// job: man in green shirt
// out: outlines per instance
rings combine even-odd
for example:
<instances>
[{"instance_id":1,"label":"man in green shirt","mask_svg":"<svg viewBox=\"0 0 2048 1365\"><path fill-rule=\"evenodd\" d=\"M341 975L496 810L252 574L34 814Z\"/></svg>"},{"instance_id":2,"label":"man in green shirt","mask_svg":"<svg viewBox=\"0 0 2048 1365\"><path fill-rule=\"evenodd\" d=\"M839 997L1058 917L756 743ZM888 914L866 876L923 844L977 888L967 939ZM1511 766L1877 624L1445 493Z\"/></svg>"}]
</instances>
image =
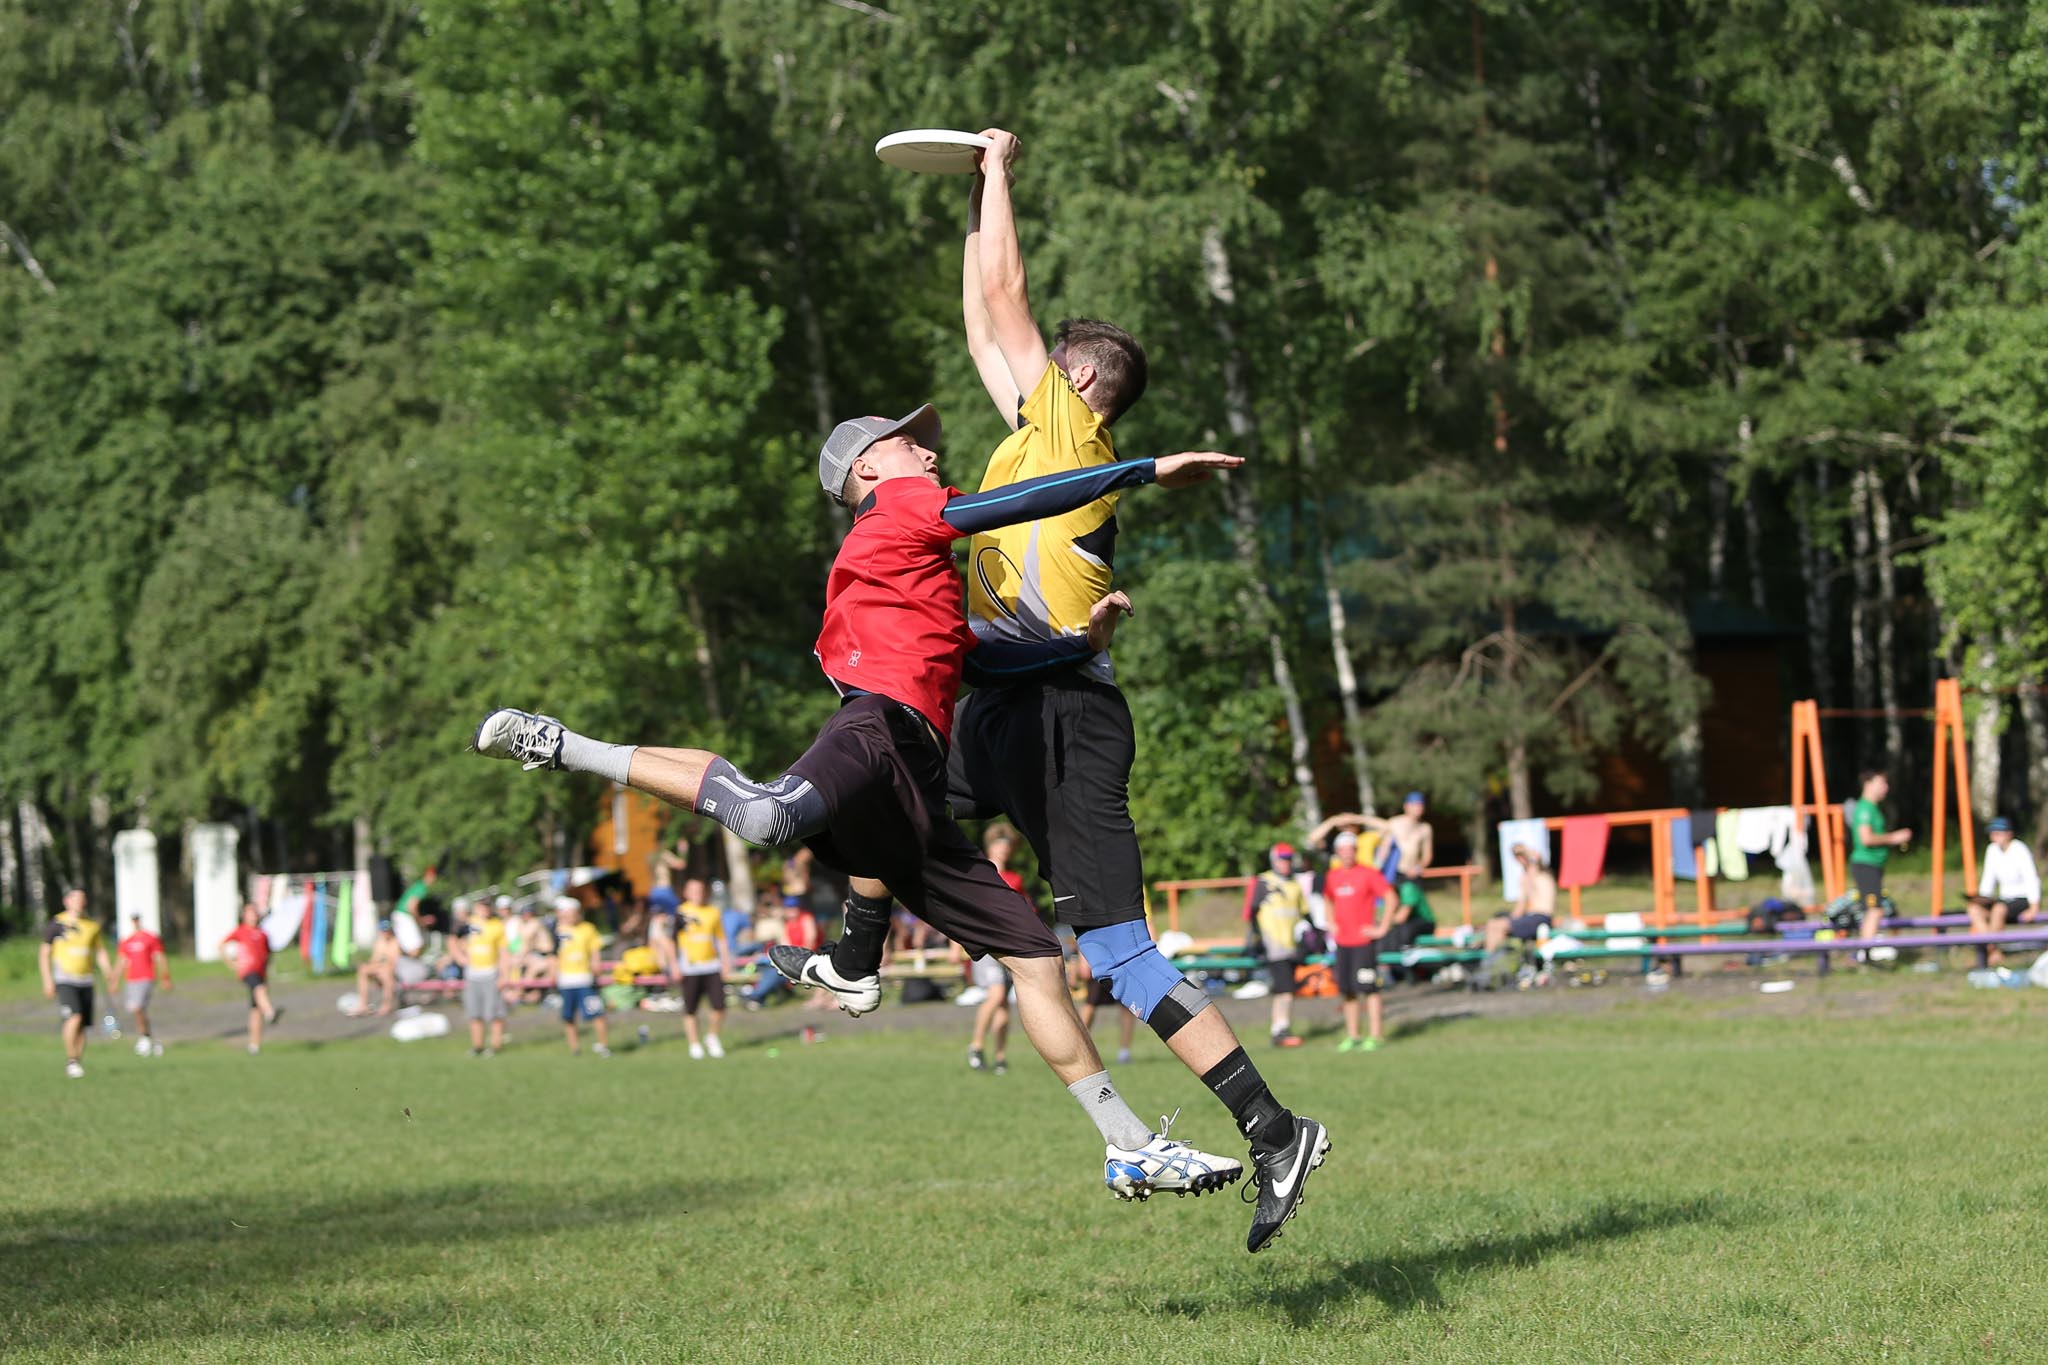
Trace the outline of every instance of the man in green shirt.
<instances>
[{"instance_id":1,"label":"man in green shirt","mask_svg":"<svg viewBox=\"0 0 2048 1365\"><path fill-rule=\"evenodd\" d=\"M1854 889L1864 905L1860 936L1868 940L1880 936L1883 926L1882 896L1885 866L1892 848L1904 846L1912 836L1910 828L1888 832L1880 804L1889 793L1888 775L1879 770L1867 770L1861 777L1861 796L1849 806L1848 837L1851 849L1848 858Z\"/></svg>"}]
</instances>

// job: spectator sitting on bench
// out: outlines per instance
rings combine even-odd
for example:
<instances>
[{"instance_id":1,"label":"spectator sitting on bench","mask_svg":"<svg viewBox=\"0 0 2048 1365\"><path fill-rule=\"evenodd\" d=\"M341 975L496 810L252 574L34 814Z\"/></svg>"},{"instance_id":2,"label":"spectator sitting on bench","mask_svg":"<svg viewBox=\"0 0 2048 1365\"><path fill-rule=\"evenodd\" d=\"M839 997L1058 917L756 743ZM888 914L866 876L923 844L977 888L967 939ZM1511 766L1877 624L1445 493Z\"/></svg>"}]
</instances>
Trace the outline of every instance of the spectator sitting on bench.
<instances>
[{"instance_id":1,"label":"spectator sitting on bench","mask_svg":"<svg viewBox=\"0 0 2048 1365\"><path fill-rule=\"evenodd\" d=\"M1488 954L1501 950L1510 938L1533 943L1543 931L1553 928L1557 888L1555 878L1526 845L1515 844L1510 853L1520 866L1521 893L1512 910L1497 914L1485 926L1483 949Z\"/></svg>"},{"instance_id":2,"label":"spectator sitting on bench","mask_svg":"<svg viewBox=\"0 0 2048 1365\"><path fill-rule=\"evenodd\" d=\"M1997 816L1988 825L1989 844L1985 850L1979 889L1967 902L1972 934L2000 933L2010 923L2032 923L2039 920L2041 883L2038 870L2029 848L2015 838L2011 820ZM2003 959L2002 949L1995 944L1978 948L1978 959L1981 965L1998 965Z\"/></svg>"},{"instance_id":3,"label":"spectator sitting on bench","mask_svg":"<svg viewBox=\"0 0 2048 1365\"><path fill-rule=\"evenodd\" d=\"M371 985L377 985L381 992L381 1000L374 1013L378 1015L389 1015L395 1011L397 998L396 964L402 955L390 920L380 920L370 957L357 968L357 1005L350 1013L351 1018L371 1015Z\"/></svg>"}]
</instances>

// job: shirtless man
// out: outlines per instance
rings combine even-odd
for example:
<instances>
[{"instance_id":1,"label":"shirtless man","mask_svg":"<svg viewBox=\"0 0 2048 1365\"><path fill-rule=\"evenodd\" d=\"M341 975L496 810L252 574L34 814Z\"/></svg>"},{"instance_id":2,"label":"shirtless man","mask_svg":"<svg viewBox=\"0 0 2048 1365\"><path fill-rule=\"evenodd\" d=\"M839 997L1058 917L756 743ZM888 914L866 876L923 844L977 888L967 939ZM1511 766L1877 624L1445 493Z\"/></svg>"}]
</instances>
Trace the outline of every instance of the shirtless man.
<instances>
[{"instance_id":1,"label":"shirtless man","mask_svg":"<svg viewBox=\"0 0 2048 1365\"><path fill-rule=\"evenodd\" d=\"M351 1017L370 1016L370 988L374 984L381 989L381 1003L374 1012L379 1015L389 1015L395 1011L397 991L396 972L400 951L391 920L380 920L370 956L357 969L357 1007L350 1012Z\"/></svg>"}]
</instances>

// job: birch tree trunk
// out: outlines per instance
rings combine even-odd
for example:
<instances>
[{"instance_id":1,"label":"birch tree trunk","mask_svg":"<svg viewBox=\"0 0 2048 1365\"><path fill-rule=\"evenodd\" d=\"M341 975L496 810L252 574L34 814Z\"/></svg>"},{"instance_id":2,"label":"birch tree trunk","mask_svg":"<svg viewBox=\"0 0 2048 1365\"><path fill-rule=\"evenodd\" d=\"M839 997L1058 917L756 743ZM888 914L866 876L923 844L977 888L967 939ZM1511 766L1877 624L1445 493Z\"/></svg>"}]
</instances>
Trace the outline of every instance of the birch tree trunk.
<instances>
[{"instance_id":1,"label":"birch tree trunk","mask_svg":"<svg viewBox=\"0 0 2048 1365\"><path fill-rule=\"evenodd\" d=\"M715 654L708 620L701 595L693 585L685 589L685 600L697 637L695 653L707 709L714 733L726 736L725 719L715 664ZM750 846L735 833L720 825L721 844L727 865L727 893L734 907L751 914L754 907L755 891L751 876Z\"/></svg>"},{"instance_id":2,"label":"birch tree trunk","mask_svg":"<svg viewBox=\"0 0 2048 1365\"><path fill-rule=\"evenodd\" d=\"M1850 614L1852 707L1865 712L1875 707L1874 682L1869 635L1868 608L1874 590L1871 567L1870 503L1867 469L1859 468L1851 475L1851 546L1855 592ZM1873 749L1868 739L1869 727L1860 723L1856 728L1855 759L1859 768L1869 767Z\"/></svg>"},{"instance_id":3,"label":"birch tree trunk","mask_svg":"<svg viewBox=\"0 0 2048 1365\"><path fill-rule=\"evenodd\" d=\"M33 799L25 798L17 803L16 814L24 893L24 908L29 912L32 923L41 923L47 912L45 876L45 856L51 841L50 833L39 806Z\"/></svg>"},{"instance_id":4,"label":"birch tree trunk","mask_svg":"<svg viewBox=\"0 0 2048 1365\"><path fill-rule=\"evenodd\" d=\"M1822 707L1833 705L1831 661L1831 602L1828 556L1815 531L1815 523L1828 493L1827 466L1817 465L1811 485L1802 482L1799 490L1797 526L1798 554L1804 590L1810 670L1814 695Z\"/></svg>"},{"instance_id":5,"label":"birch tree trunk","mask_svg":"<svg viewBox=\"0 0 2048 1365\"><path fill-rule=\"evenodd\" d=\"M2040 683L2029 681L2019 685L2017 700L2027 745L2026 797L2034 813L2032 837L2035 848L2048 844L2048 702L2044 702ZM2007 648L2013 644L2008 637Z\"/></svg>"},{"instance_id":6,"label":"birch tree trunk","mask_svg":"<svg viewBox=\"0 0 2048 1365\"><path fill-rule=\"evenodd\" d=\"M2001 773L2000 731L2003 714L2003 701L2000 693L1987 686L1979 695L1977 711L1972 728L1970 762L1972 808L1980 823L1991 819L1998 811L1998 790ZM1980 674L1988 678L1995 676L1997 659L1995 647L1988 638L1980 637L1972 650Z\"/></svg>"},{"instance_id":7,"label":"birch tree trunk","mask_svg":"<svg viewBox=\"0 0 2048 1365\"><path fill-rule=\"evenodd\" d=\"M1357 811L1371 812L1374 808L1374 791L1358 693L1358 685L1348 639L1348 624L1341 593L1337 586L1326 523L1318 506L1313 525L1319 571L1322 581L1345 730L1358 800ZM1317 462L1313 435L1305 430L1300 438L1304 465L1312 481Z\"/></svg>"},{"instance_id":8,"label":"birch tree trunk","mask_svg":"<svg viewBox=\"0 0 2048 1365\"><path fill-rule=\"evenodd\" d=\"M1310 764L1311 748L1299 689L1295 683L1278 624L1279 615L1265 582L1261 559L1258 509L1246 474L1223 474L1220 480L1230 513L1235 555L1248 574L1254 619L1268 637L1273 680L1282 697L1290 736L1290 771L1296 786L1299 817L1309 827L1320 823L1323 815ZM1222 345L1225 410L1234 453L1252 456L1257 444L1242 353L1228 314L1236 300L1230 262L1220 227L1212 223L1204 233L1202 250L1215 330Z\"/></svg>"},{"instance_id":9,"label":"birch tree trunk","mask_svg":"<svg viewBox=\"0 0 2048 1365\"><path fill-rule=\"evenodd\" d=\"M1710 529L1707 559L1709 590L1712 597L1718 600L1723 595L1729 535L1728 519L1729 509L1729 489L1721 464L1717 461L1711 466L1709 478Z\"/></svg>"},{"instance_id":10,"label":"birch tree trunk","mask_svg":"<svg viewBox=\"0 0 2048 1365\"><path fill-rule=\"evenodd\" d=\"M1887 713L1884 722L1885 765L1890 773L1901 774L1905 756L1902 722L1898 712L1899 705L1896 632L1897 600L1891 513L1881 477L1868 465L1864 471L1870 503L1878 589L1876 645L1879 698Z\"/></svg>"}]
</instances>

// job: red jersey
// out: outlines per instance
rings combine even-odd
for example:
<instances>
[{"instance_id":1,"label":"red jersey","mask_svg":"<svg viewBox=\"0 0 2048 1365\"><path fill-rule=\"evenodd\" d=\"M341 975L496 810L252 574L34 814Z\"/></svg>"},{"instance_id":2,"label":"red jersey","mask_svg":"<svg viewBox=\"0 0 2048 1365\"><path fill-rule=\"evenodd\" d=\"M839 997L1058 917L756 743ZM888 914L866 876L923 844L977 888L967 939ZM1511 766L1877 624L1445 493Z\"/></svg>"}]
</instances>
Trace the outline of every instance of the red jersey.
<instances>
[{"instance_id":1,"label":"red jersey","mask_svg":"<svg viewBox=\"0 0 2048 1365\"><path fill-rule=\"evenodd\" d=\"M789 917L784 926L784 941L791 946L815 950L820 946L819 928L815 915L807 909L802 909Z\"/></svg>"},{"instance_id":2,"label":"red jersey","mask_svg":"<svg viewBox=\"0 0 2048 1365\"><path fill-rule=\"evenodd\" d=\"M162 941L155 935L145 930L137 930L119 942L117 950L123 960L124 978L127 982L154 982L156 978L156 958L164 952Z\"/></svg>"},{"instance_id":3,"label":"red jersey","mask_svg":"<svg viewBox=\"0 0 2048 1365\"><path fill-rule=\"evenodd\" d=\"M1382 899L1391 896L1391 888L1382 873L1372 866L1360 864L1347 867L1332 865L1323 875L1323 887L1334 945L1342 947L1358 947L1368 943L1377 916L1376 907Z\"/></svg>"},{"instance_id":4,"label":"red jersey","mask_svg":"<svg viewBox=\"0 0 2048 1365\"><path fill-rule=\"evenodd\" d=\"M1027 900L1023 875L1013 869L1004 868L998 869L999 875L1003 881L1021 896L1025 896Z\"/></svg>"},{"instance_id":5,"label":"red jersey","mask_svg":"<svg viewBox=\"0 0 2048 1365\"><path fill-rule=\"evenodd\" d=\"M919 478L901 477L880 483L860 510L833 563L828 579L823 626L815 649L825 675L843 689L877 693L916 709L949 741L964 656L977 642L963 615L961 582L950 547L963 534L941 515L960 490L937 487Z\"/></svg>"},{"instance_id":6,"label":"red jersey","mask_svg":"<svg viewBox=\"0 0 2048 1365\"><path fill-rule=\"evenodd\" d=\"M238 976L266 973L271 951L268 941L261 928L242 924L230 933L225 941L237 945L239 953L232 965Z\"/></svg>"}]
</instances>

